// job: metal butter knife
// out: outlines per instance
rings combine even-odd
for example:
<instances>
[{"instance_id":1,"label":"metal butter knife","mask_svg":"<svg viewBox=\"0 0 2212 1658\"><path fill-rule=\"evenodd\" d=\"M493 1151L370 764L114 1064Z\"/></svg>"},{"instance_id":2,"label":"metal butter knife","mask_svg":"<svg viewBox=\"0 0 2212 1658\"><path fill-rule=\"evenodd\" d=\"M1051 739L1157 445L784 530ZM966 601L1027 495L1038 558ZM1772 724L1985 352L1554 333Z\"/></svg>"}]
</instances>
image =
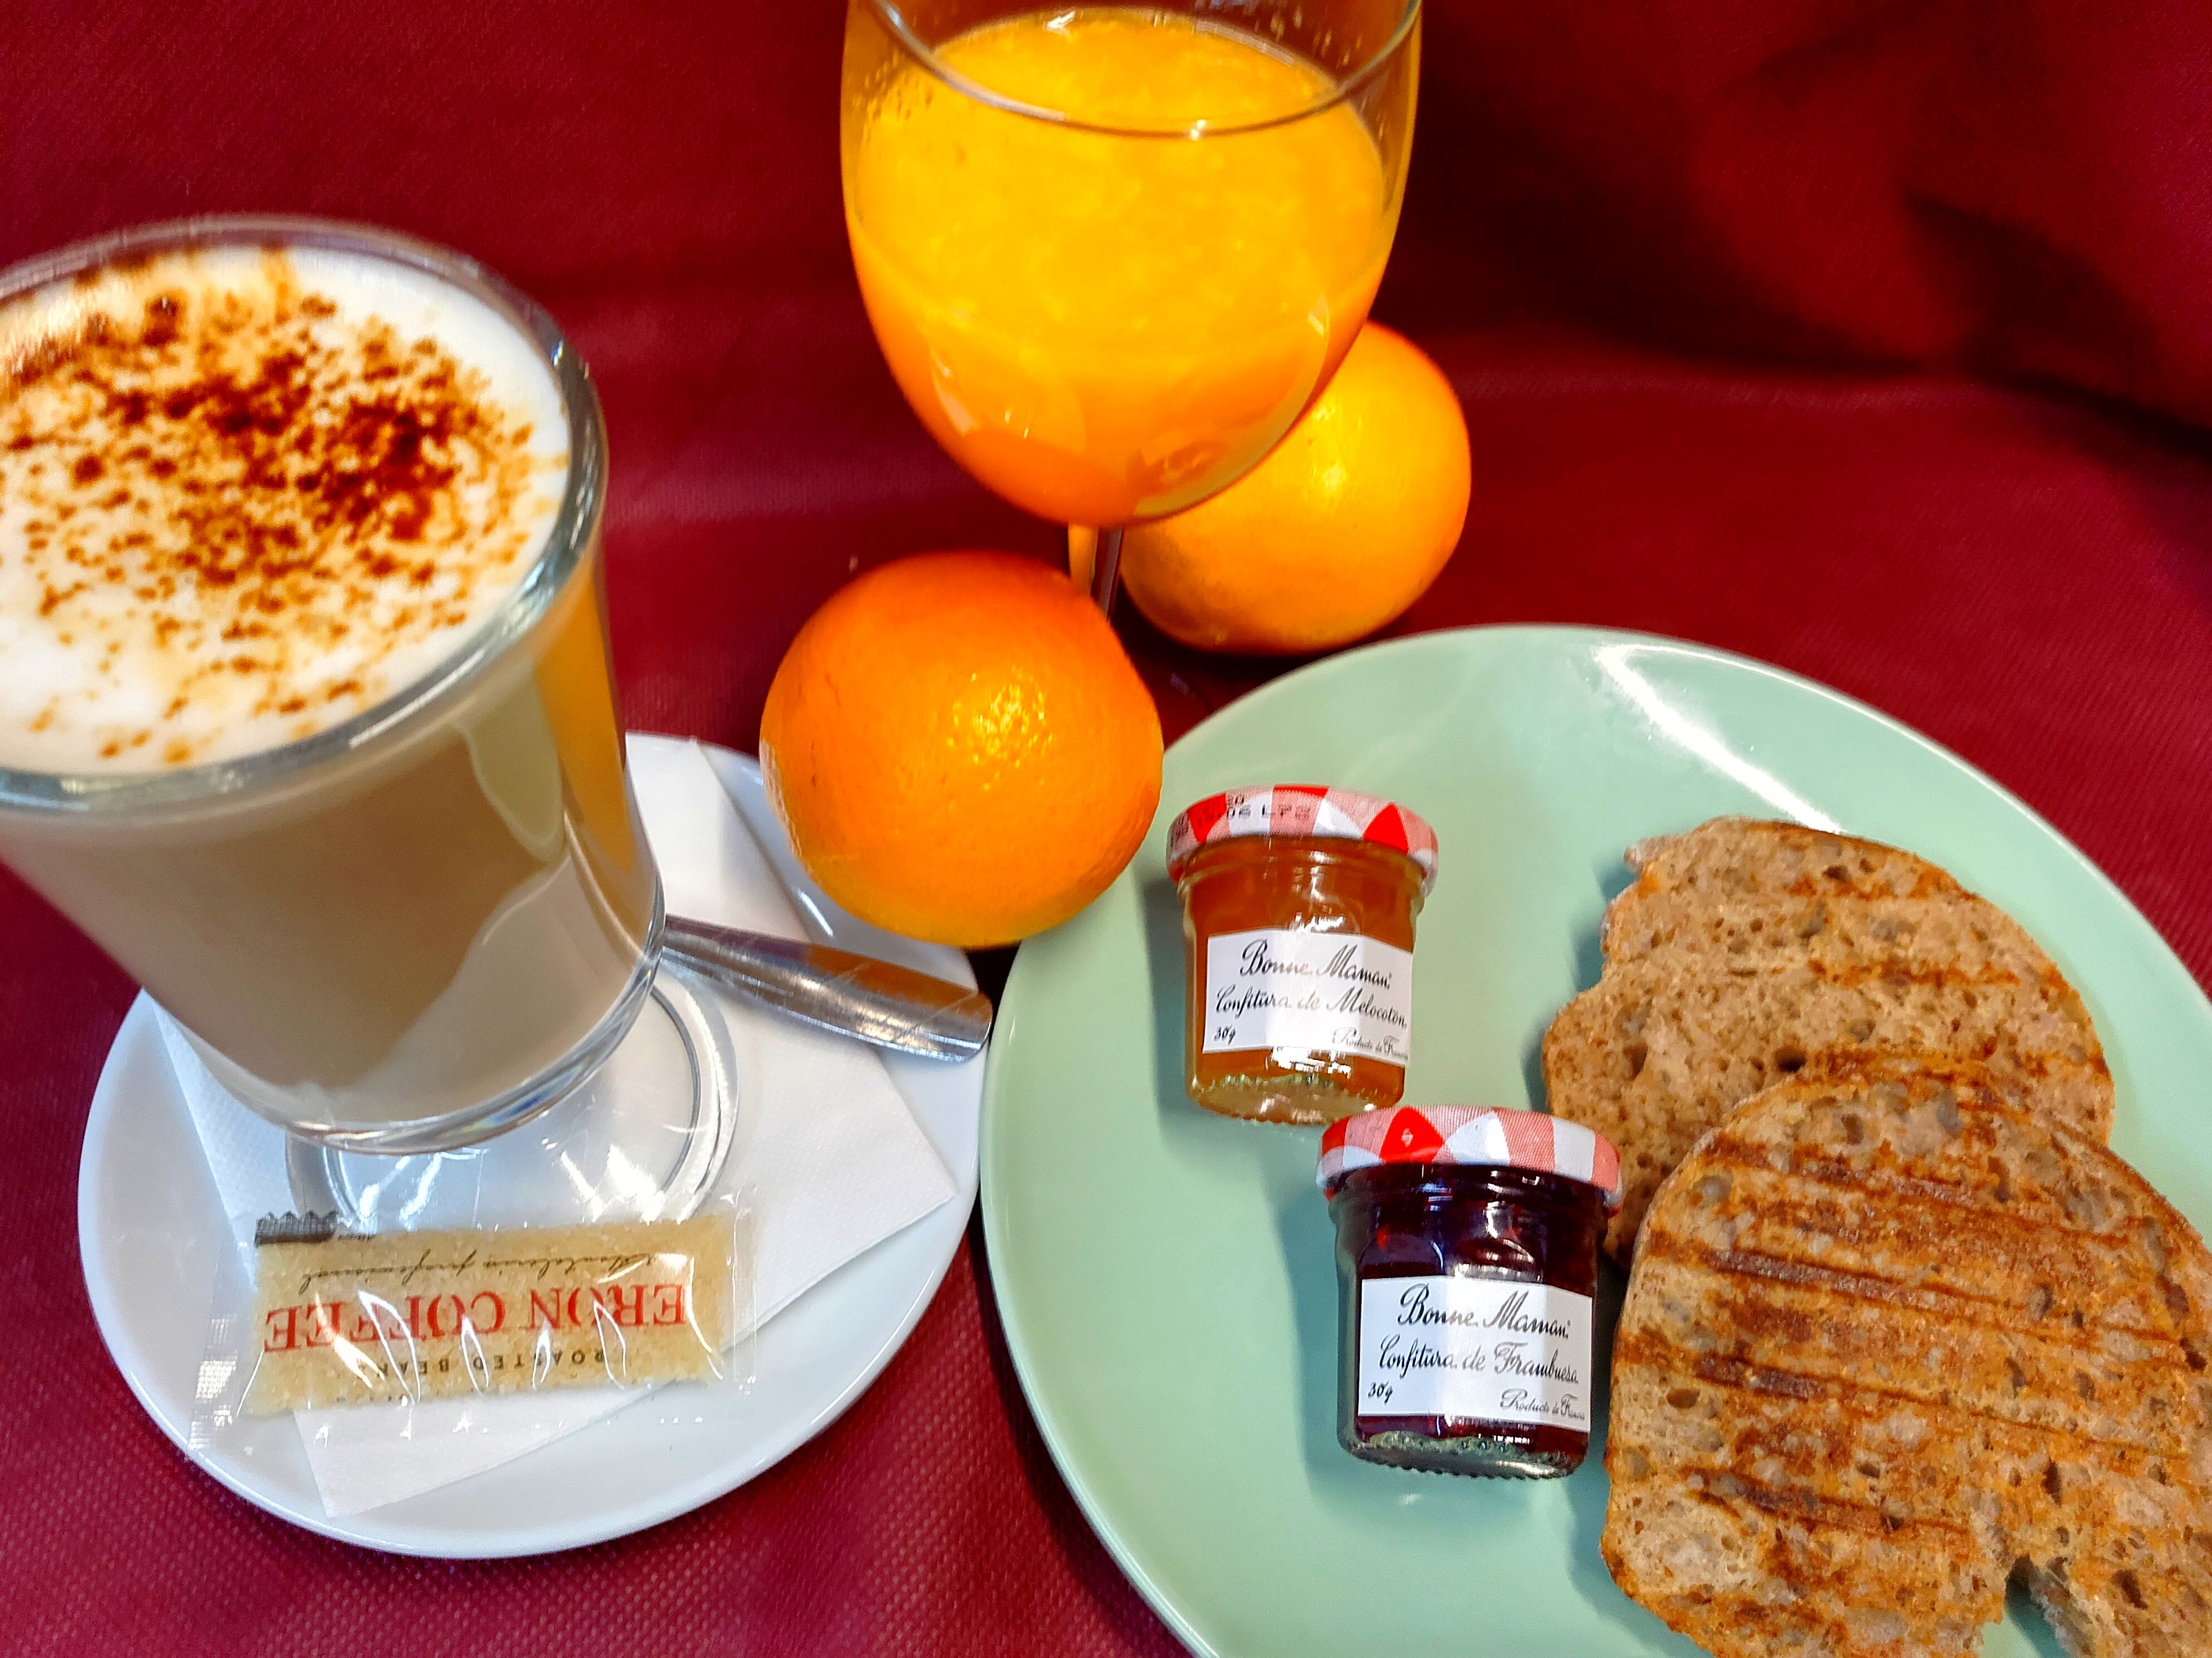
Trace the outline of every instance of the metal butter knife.
<instances>
[{"instance_id":1,"label":"metal butter knife","mask_svg":"<svg viewBox=\"0 0 2212 1658\"><path fill-rule=\"evenodd\" d=\"M677 962L726 990L812 1025L851 1036L874 1045L949 1062L964 1061L983 1051L994 1019L992 1003L981 992L880 960L829 947L669 915L665 921L662 950Z\"/></svg>"}]
</instances>

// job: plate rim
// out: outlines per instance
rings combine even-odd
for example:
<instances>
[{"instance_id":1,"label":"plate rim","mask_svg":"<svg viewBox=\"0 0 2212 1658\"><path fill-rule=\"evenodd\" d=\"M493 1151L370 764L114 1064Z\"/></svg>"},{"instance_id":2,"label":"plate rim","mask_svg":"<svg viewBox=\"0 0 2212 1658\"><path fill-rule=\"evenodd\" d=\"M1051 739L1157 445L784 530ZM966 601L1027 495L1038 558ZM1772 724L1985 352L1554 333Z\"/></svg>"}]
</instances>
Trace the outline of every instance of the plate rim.
<instances>
[{"instance_id":1,"label":"plate rim","mask_svg":"<svg viewBox=\"0 0 2212 1658\"><path fill-rule=\"evenodd\" d=\"M96 1273L93 1263L105 1253L97 1152L112 1131L112 1120L124 1106L118 1072L139 1041L159 1042L152 1026L153 1002L142 988L112 1038L91 1097L79 1160L77 1203L80 1268L102 1344L138 1405L188 1463L256 1509L320 1536L384 1554L451 1560L521 1558L583 1547L634 1534L714 1503L776 1465L830 1427L871 1387L904 1345L937 1294L957 1253L979 1192L982 1096L988 1080L988 1063L945 1070L973 1070L972 1100L961 1107L973 1125L974 1154L951 1170L956 1191L947 1202L837 1269L831 1278L887 1247L927 1236L933 1223L946 1234L898 1318L842 1388L779 1433L767 1436L696 1477L580 1524L518 1525L484 1533L456 1533L431 1526L382 1527L374 1522L394 1504L339 1516L298 1504L252 1477L250 1465L192 1448L187 1423L173 1422L147 1381L156 1362L136 1344L131 1321L106 1273ZM759 762L750 755L697 739L710 764L723 760L757 777ZM525 1455L436 1490L442 1491L512 1469ZM817 890L799 909L819 915L829 900ZM682 743L695 739L634 730L625 735ZM960 952L957 972L973 983L972 966ZM830 1280L793 1302L801 1306ZM770 856L770 864L784 877L781 861ZM826 915L842 919L842 912L830 905Z\"/></svg>"},{"instance_id":2,"label":"plate rim","mask_svg":"<svg viewBox=\"0 0 2212 1658\"><path fill-rule=\"evenodd\" d=\"M1658 633L1574 624L1499 623L1440 629L1379 640L1305 662L1223 705L1176 739L1169 754L1223 718L1279 695L1283 687L1384 654L1411 654L1461 640L1536 640L1560 645L1629 645L1665 650L1680 656L1720 663L1820 698L1866 718L1956 768L2023 817L2119 906L2126 920L2192 991L2208 1023L2212 1023L2212 1002L2187 966L2123 889L2062 832L2012 790L1957 753L1885 711L1835 687L1741 653ZM992 1294L1022 1394L1051 1459L1090 1526L1122 1573L1182 1643L1200 1658L1224 1658L1152 1576L1139 1565L1098 1496L1071 1460L1063 1426L1038 1393L1023 1314L994 1276ZM987 1253L995 1259L1005 1240L1005 1174L995 1177L997 1128L1008 1108L1001 1102L1005 1067L994 1064L985 1076L979 1136L979 1207ZM1001 1027L1018 1032L1017 989L1025 982L1026 944L1017 954L1000 998ZM1164 797L1145 838L1148 840L1162 811L1175 810Z\"/></svg>"}]
</instances>

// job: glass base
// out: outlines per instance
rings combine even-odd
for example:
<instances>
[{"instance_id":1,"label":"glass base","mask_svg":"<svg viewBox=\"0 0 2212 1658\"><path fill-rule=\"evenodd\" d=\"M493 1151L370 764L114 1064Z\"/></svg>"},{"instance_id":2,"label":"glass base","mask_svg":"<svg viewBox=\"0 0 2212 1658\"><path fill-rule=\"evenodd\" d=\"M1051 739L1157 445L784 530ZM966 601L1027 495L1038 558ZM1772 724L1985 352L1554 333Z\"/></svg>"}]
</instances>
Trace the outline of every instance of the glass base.
<instances>
[{"instance_id":1,"label":"glass base","mask_svg":"<svg viewBox=\"0 0 2212 1658\"><path fill-rule=\"evenodd\" d=\"M335 1214L342 1224L363 1231L585 1223L605 1220L684 1218L696 1209L728 1160L739 1122L739 1082L727 1029L710 991L665 959L653 978L648 1003L609 1057L567 1097L504 1134L459 1149L396 1155L348 1151L295 1137L288 1143L288 1167L295 1204L301 1213Z\"/></svg>"},{"instance_id":2,"label":"glass base","mask_svg":"<svg viewBox=\"0 0 2212 1658\"><path fill-rule=\"evenodd\" d=\"M1540 1479L1564 1477L1576 1471L1586 1455L1588 1436L1550 1427L1520 1429L1516 1425L1508 1428L1509 1438L1474 1433L1456 1436L1439 1436L1432 1431L1387 1429L1368 1432L1339 1430L1340 1444L1355 1457L1382 1465L1436 1473Z\"/></svg>"}]
</instances>

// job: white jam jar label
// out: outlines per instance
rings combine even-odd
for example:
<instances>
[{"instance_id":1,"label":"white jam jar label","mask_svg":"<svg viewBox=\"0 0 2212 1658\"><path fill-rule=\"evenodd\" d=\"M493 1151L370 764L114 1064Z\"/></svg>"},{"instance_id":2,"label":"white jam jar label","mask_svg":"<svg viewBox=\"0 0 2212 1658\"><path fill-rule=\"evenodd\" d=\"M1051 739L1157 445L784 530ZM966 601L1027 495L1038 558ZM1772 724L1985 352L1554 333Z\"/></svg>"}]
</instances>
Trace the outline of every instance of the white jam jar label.
<instances>
[{"instance_id":1,"label":"white jam jar label","mask_svg":"<svg viewBox=\"0 0 2212 1658\"><path fill-rule=\"evenodd\" d=\"M1539 1283L1454 1275L1363 1279L1359 1289L1358 1417L1432 1417L1589 1429L1592 1299Z\"/></svg>"},{"instance_id":2,"label":"white jam jar label","mask_svg":"<svg viewBox=\"0 0 2212 1658\"><path fill-rule=\"evenodd\" d=\"M1280 1048L1356 1054L1404 1066L1410 1057L1413 953L1362 935L1286 930L1261 930L1212 936L1206 946L1203 1052Z\"/></svg>"}]
</instances>

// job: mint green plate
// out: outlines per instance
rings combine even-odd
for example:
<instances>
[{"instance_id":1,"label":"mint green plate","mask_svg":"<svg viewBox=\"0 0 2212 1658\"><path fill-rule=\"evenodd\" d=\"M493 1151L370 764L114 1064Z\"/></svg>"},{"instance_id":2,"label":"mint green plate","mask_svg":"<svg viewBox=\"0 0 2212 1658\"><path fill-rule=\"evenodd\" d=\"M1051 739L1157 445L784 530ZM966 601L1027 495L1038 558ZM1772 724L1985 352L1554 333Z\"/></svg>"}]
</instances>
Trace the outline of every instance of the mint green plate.
<instances>
[{"instance_id":1,"label":"mint green plate","mask_svg":"<svg viewBox=\"0 0 2212 1658\"><path fill-rule=\"evenodd\" d=\"M2212 1009L2179 960L2108 880L2024 805L1954 756L1862 704L1772 668L1691 645L1592 630L1510 627L1427 635L1337 656L1279 680L1203 723L1168 753L1162 812L1128 872L1082 916L1023 947L1006 991L985 1088L981 1188L991 1270L1012 1354L1044 1436L1087 1516L1137 1587L1195 1652L1245 1658L1442 1654L1570 1658L1696 1651L1615 1589L1598 1552L1607 1488L1597 1449L1573 1478L1532 1484L1414 1474L1356 1462L1334 1442L1336 1301L1330 1228L1313 1179L1318 1132L1229 1122L1190 1105L1181 1089L1182 965L1177 899L1162 867L1167 822L1184 804L1225 786L1324 782L1403 801L1431 820L1440 838L1441 876L1419 926L1411 1100L1540 1104L1538 1041L1556 1009L1596 977L1601 906L1625 882L1624 847L1725 812L1799 818L1905 846L1932 857L2022 920L2083 991L2118 1085L2115 1145L2202 1228L2212 1216L2212 1147L2202 1095L2212 1067ZM2058 1649L2019 1600L1984 1647L1993 1658ZM1607 1343L1621 1285L1609 1276L1598 1338Z\"/></svg>"}]
</instances>

